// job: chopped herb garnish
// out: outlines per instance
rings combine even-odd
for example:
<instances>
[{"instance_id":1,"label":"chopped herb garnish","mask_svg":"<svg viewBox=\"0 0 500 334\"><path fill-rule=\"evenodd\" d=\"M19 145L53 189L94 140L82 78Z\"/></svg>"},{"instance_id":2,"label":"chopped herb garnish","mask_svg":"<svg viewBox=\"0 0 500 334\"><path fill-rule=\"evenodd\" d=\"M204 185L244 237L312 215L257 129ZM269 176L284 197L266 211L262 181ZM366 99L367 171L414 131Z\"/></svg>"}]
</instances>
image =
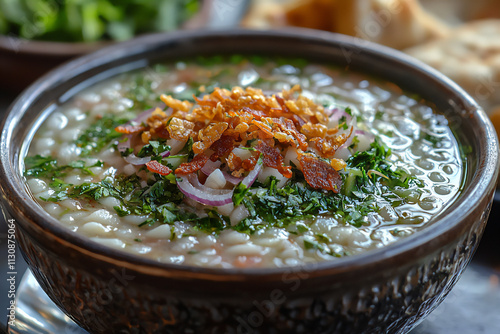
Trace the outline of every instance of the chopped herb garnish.
<instances>
[{"instance_id":1,"label":"chopped herb garnish","mask_svg":"<svg viewBox=\"0 0 500 334\"><path fill-rule=\"evenodd\" d=\"M240 205L242 201L249 189L247 186L240 182L234 189L233 198L233 202L235 206L236 206Z\"/></svg>"},{"instance_id":2,"label":"chopped herb garnish","mask_svg":"<svg viewBox=\"0 0 500 334\"><path fill-rule=\"evenodd\" d=\"M141 149L137 154L138 157L142 157L151 156L156 157L160 156L160 154L170 150L169 146L165 144L165 141L162 142L158 141L150 141L148 144L144 145Z\"/></svg>"},{"instance_id":3,"label":"chopped herb garnish","mask_svg":"<svg viewBox=\"0 0 500 334\"><path fill-rule=\"evenodd\" d=\"M76 145L82 149L81 156L88 156L89 154L98 152L108 145L114 140L119 138L123 135L114 130L116 127L125 123L129 120L109 115L106 115L92 124L75 142Z\"/></svg>"},{"instance_id":4,"label":"chopped herb garnish","mask_svg":"<svg viewBox=\"0 0 500 334\"><path fill-rule=\"evenodd\" d=\"M85 166L85 161L81 160L73 161L66 165L59 166L57 162L54 158L37 155L35 156L26 157L24 162L26 167L24 176L32 176L42 178L47 178L53 181L66 175L68 170L75 169L81 170L83 174L94 175L90 169L92 167L103 167L103 161L98 161L90 166ZM60 189L63 182L60 180L56 184Z\"/></svg>"},{"instance_id":5,"label":"chopped herb garnish","mask_svg":"<svg viewBox=\"0 0 500 334\"><path fill-rule=\"evenodd\" d=\"M370 150L356 153L347 161L348 173L342 175L344 181L342 190L338 195L328 191L313 189L307 184L303 182L302 174L295 172L293 178L285 186L280 188L276 187L277 181L274 177L270 177L264 185L257 182L241 198L243 191L238 189L236 197L239 203L243 203L250 213L249 217L239 223L234 229L242 232L253 233L263 224L267 226L285 227L294 222L324 214L336 214L355 227L359 227L366 223L366 216L379 210L378 201L387 201L393 203L404 200L393 192L396 187L408 188L422 186L421 181L399 170L392 170L392 164L386 159L391 155L391 151L375 140ZM301 223L296 226L299 232L307 231L308 227ZM375 171L389 178L388 180L376 174L369 175L370 171ZM325 236L315 236L325 242Z\"/></svg>"},{"instance_id":6,"label":"chopped herb garnish","mask_svg":"<svg viewBox=\"0 0 500 334\"><path fill-rule=\"evenodd\" d=\"M230 225L229 218L224 216L220 214L215 210L209 210L206 217L194 219L190 220L195 222L195 229L202 231L209 234L217 233L226 228Z\"/></svg>"}]
</instances>

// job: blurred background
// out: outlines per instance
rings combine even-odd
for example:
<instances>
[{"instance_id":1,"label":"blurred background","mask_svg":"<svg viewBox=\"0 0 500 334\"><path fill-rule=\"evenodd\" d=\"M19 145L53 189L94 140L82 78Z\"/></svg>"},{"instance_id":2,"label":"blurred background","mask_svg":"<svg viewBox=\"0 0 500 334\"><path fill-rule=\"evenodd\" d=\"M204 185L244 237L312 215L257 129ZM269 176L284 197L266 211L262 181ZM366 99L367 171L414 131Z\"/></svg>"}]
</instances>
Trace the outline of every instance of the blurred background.
<instances>
[{"instance_id":1,"label":"blurred background","mask_svg":"<svg viewBox=\"0 0 500 334\"><path fill-rule=\"evenodd\" d=\"M254 0L0 0L0 119L19 92L50 69L72 58L142 34L187 29L231 29L237 27L253 29L281 29L294 26L345 34L385 45L402 51L434 67L458 83L483 107L499 133L500 127L500 0ZM442 305L414 330L411 334L442 334L447 333L500 334L500 247L498 241L500 234L500 197L498 193L486 232L477 254L461 280ZM0 214L0 310L5 310L7 305L3 297L7 295L5 282L7 270L3 269L7 262L6 227ZM19 282L25 266L18 255ZM4 311L0 311L0 324L5 324Z\"/></svg>"}]
</instances>

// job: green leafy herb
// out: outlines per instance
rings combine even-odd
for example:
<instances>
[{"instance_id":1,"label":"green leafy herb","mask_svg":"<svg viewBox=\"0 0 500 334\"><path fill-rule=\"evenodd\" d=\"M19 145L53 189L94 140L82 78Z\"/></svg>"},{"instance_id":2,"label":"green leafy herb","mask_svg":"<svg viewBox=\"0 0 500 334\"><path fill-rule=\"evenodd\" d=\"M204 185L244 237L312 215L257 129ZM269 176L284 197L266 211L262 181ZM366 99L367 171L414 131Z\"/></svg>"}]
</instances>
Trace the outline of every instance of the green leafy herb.
<instances>
[{"instance_id":1,"label":"green leafy herb","mask_svg":"<svg viewBox=\"0 0 500 334\"><path fill-rule=\"evenodd\" d=\"M348 169L346 174L342 174L343 180L343 187L341 192L337 194L327 191L313 189L305 182L301 173L294 168L294 177L283 187L277 188L277 180L271 176L264 185L256 181L250 189L237 189L233 198L233 203L242 203L249 210L249 217L237 224L234 228L241 232L252 233L261 228L268 226L285 227L298 220L302 220L324 214L335 215L355 227L359 227L366 223L370 213L376 213L379 209L379 202L383 200L397 205L402 203L403 199L394 192L397 188L422 187L422 182L401 170L395 170L387 159L391 154L390 150L386 148L376 141L368 151L355 153L347 162ZM296 225L299 232L307 231L308 227L301 223ZM326 242L327 236L319 234L315 236L319 242ZM375 171L386 177L375 174Z\"/></svg>"},{"instance_id":2,"label":"green leafy herb","mask_svg":"<svg viewBox=\"0 0 500 334\"><path fill-rule=\"evenodd\" d=\"M143 146L137 154L138 157L147 157L145 156L160 157L161 158L160 154L170 150L171 148L167 145L166 145L164 140L163 142L157 141L150 141L149 143Z\"/></svg>"},{"instance_id":3,"label":"green leafy herb","mask_svg":"<svg viewBox=\"0 0 500 334\"><path fill-rule=\"evenodd\" d=\"M323 252L325 252L325 251L324 247L319 244L318 242L305 239L304 242L304 247L307 249L314 249L319 250Z\"/></svg>"},{"instance_id":4,"label":"green leafy herb","mask_svg":"<svg viewBox=\"0 0 500 334\"><path fill-rule=\"evenodd\" d=\"M60 168L57 165L57 161L51 157L45 157L38 155L34 156L26 157L24 162L26 167L25 176L31 176L47 178L59 177L61 174Z\"/></svg>"},{"instance_id":5,"label":"green leafy herb","mask_svg":"<svg viewBox=\"0 0 500 334\"><path fill-rule=\"evenodd\" d=\"M232 199L235 206L236 206L240 205L243 199L247 192L248 192L249 188L241 182L234 188L233 197Z\"/></svg>"},{"instance_id":6,"label":"green leafy herb","mask_svg":"<svg viewBox=\"0 0 500 334\"><path fill-rule=\"evenodd\" d=\"M77 146L82 148L81 156L88 156L89 154L98 152L114 140L121 137L123 135L114 130L116 127L127 122L127 119L117 118L111 115L107 115L92 124L75 142Z\"/></svg>"},{"instance_id":7,"label":"green leafy herb","mask_svg":"<svg viewBox=\"0 0 500 334\"><path fill-rule=\"evenodd\" d=\"M112 177L107 177L99 183L84 183L80 185L73 187L69 194L73 198L82 198L86 197L93 200L98 200L104 197L119 197L119 192L114 186Z\"/></svg>"},{"instance_id":8,"label":"green leafy herb","mask_svg":"<svg viewBox=\"0 0 500 334\"><path fill-rule=\"evenodd\" d=\"M229 218L224 216L220 214L215 210L210 210L206 213L209 214L205 217L194 220L196 229L204 232L210 234L217 233L226 228L230 225Z\"/></svg>"},{"instance_id":9,"label":"green leafy herb","mask_svg":"<svg viewBox=\"0 0 500 334\"><path fill-rule=\"evenodd\" d=\"M34 156L25 157L25 165L26 169L24 175L50 179L54 181L58 178L64 177L69 169L80 169L83 174L92 175L91 167L102 167L103 165L102 161L97 161L94 165L88 166L85 165L85 161L81 160L71 162L67 165L59 166L56 160L50 156L46 157L39 155ZM62 182L63 181L59 180L57 186L60 187Z\"/></svg>"}]
</instances>

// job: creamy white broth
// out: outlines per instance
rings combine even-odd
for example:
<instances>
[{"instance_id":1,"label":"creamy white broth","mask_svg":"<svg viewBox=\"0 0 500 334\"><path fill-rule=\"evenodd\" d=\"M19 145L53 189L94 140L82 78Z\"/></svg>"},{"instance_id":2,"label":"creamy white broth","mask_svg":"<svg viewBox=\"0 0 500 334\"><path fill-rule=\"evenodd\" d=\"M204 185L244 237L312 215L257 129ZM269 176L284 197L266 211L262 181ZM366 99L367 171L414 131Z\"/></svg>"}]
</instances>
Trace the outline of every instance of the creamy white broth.
<instances>
[{"instance_id":1,"label":"creamy white broth","mask_svg":"<svg viewBox=\"0 0 500 334\"><path fill-rule=\"evenodd\" d=\"M281 267L328 260L356 254L392 243L423 228L456 198L460 190L463 168L457 143L447 124L446 118L417 97L406 94L393 85L355 73L346 72L320 65L297 63L283 64L271 61L241 61L233 59L236 64L220 62L200 65L195 62L181 62L153 67L145 71L125 74L94 86L79 94L52 113L36 133L27 156L52 156L60 166L83 160L91 173L83 174L81 169L68 169L60 180L67 184L77 185L100 181L108 177L137 174L147 180L146 171L125 161L114 145L106 145L101 151L90 156L81 156L82 149L74 143L97 119L107 116L130 119L149 107L160 105L158 98L161 94L169 94L181 100L200 93L191 87L204 86L207 93L215 86L251 86L273 93L299 85L303 88L302 94L318 104L342 109L349 107L361 130L370 132L393 151L389 157L395 169L402 169L420 181L423 187L412 186L395 190L400 199L377 197L377 210L361 218L361 226L347 222L341 215L324 213L299 223L294 222L284 227L272 226L257 229L252 233L239 232L230 227L216 233L208 233L195 228L192 223L179 221L169 224L142 225L150 216L130 214L121 218L114 208L120 205L120 200L113 197L104 197L95 202L88 199L69 198L59 201L45 201L60 190L49 185L54 181L45 178L27 177L28 186L42 208L74 232L82 234L99 243L163 262L212 267ZM192 200L185 200L185 206L200 216L206 215L204 206ZM353 153L344 148L336 153L336 157L348 159ZM246 215L236 210L224 214L232 217L232 221Z\"/></svg>"}]
</instances>

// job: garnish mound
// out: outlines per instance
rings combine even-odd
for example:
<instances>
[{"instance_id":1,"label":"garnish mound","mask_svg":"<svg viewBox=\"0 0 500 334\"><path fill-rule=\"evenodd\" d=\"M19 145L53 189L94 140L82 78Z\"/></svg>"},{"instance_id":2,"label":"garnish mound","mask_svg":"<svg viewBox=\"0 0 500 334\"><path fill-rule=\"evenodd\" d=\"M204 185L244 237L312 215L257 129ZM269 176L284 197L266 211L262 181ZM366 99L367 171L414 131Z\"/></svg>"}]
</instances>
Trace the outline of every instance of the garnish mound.
<instances>
[{"instance_id":1,"label":"garnish mound","mask_svg":"<svg viewBox=\"0 0 500 334\"><path fill-rule=\"evenodd\" d=\"M159 141L174 140L185 143L191 141L193 157L179 166L173 171L176 176L187 175L197 172L209 162L216 163L233 177L238 178L245 176L256 167L260 156L264 165L275 169L283 176L288 179L292 177L292 167L296 167L303 171L305 179L312 188L328 190L338 193L341 186L341 178L338 171L346 167L346 163L341 159L334 158L335 153L347 140L352 134L353 127L341 122L336 127L328 128L329 115L321 105L316 104L310 99L300 94L301 87L297 85L289 90L284 90L279 94L266 94L260 89L235 87L231 90L215 88L213 92L200 98L194 97L196 104L186 101L181 101L170 96L162 95L161 99L169 109L165 111L157 107L147 119L139 124L133 123L116 127L116 131L131 136L137 136L144 145ZM170 169L161 167L161 162L147 164L148 170L163 175L170 173ZM293 166L286 154L296 157L299 162L299 166ZM234 149L247 150L248 154L237 154Z\"/></svg>"}]
</instances>

